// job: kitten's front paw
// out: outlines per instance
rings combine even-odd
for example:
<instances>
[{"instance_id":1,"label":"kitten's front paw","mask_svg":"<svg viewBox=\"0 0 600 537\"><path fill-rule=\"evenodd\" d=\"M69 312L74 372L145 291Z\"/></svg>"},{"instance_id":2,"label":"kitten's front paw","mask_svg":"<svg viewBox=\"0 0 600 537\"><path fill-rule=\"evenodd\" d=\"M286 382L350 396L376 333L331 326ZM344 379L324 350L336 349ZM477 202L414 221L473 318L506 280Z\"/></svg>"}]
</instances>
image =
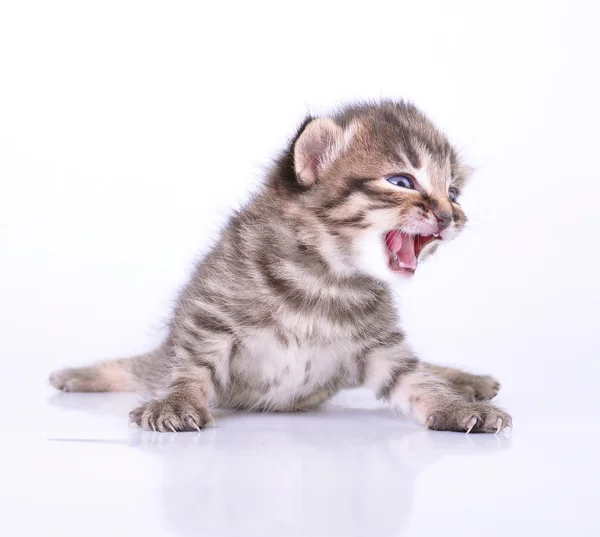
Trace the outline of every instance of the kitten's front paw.
<instances>
[{"instance_id":1,"label":"kitten's front paw","mask_svg":"<svg viewBox=\"0 0 600 537\"><path fill-rule=\"evenodd\" d=\"M189 431L200 430L204 428L214 426L214 419L211 413L205 408L198 408L187 402L167 398L153 400L131 411L129 417L131 422L147 430L165 432Z\"/></svg>"},{"instance_id":2,"label":"kitten's front paw","mask_svg":"<svg viewBox=\"0 0 600 537\"><path fill-rule=\"evenodd\" d=\"M507 427L512 427L512 419L510 415L501 409L487 402L466 402L463 404L457 404L431 412L428 416L425 424L428 429L447 431L483 433L496 433Z\"/></svg>"}]
</instances>

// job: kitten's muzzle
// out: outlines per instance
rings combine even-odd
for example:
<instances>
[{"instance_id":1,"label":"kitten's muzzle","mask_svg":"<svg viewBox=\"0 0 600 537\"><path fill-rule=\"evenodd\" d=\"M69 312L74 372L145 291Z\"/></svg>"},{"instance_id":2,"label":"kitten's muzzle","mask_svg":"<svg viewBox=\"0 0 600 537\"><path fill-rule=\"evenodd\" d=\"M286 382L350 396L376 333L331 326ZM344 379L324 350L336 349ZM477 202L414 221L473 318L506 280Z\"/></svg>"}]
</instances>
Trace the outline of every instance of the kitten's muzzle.
<instances>
[{"instance_id":1,"label":"kitten's muzzle","mask_svg":"<svg viewBox=\"0 0 600 537\"><path fill-rule=\"evenodd\" d=\"M438 234L445 230L449 226L452 221L452 217L451 212L435 210L434 213L439 227Z\"/></svg>"}]
</instances>

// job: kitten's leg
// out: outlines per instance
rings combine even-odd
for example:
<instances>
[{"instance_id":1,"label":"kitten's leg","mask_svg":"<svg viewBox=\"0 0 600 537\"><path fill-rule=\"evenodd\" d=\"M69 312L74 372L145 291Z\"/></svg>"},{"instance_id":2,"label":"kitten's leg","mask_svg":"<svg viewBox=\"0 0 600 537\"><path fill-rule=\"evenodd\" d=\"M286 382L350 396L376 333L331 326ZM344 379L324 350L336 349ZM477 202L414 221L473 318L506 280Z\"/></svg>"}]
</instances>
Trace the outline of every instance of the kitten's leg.
<instances>
[{"instance_id":1,"label":"kitten's leg","mask_svg":"<svg viewBox=\"0 0 600 537\"><path fill-rule=\"evenodd\" d=\"M510 415L488 402L470 400L457 391L451 382L432 368L417 359L409 347L398 337L393 343L373 349L366 358L365 383L375 391L378 397L388 400L393 408L400 411L414 420L430 429L469 432L482 432L493 433L513 424Z\"/></svg>"},{"instance_id":2,"label":"kitten's leg","mask_svg":"<svg viewBox=\"0 0 600 537\"><path fill-rule=\"evenodd\" d=\"M169 385L164 396L150 401L131 411L130 416L130 421L145 429L163 432L190 431L197 430L214 425L214 420L208 409L209 403L214 394L214 384L208 368L190 366L176 375Z\"/></svg>"},{"instance_id":3,"label":"kitten's leg","mask_svg":"<svg viewBox=\"0 0 600 537\"><path fill-rule=\"evenodd\" d=\"M124 366L125 360L110 360L95 363L89 366L70 368L66 368L55 371L50 375L49 380L50 384L56 389L67 392L113 392L134 391L134 382L132 377L129 373L128 368Z\"/></svg>"},{"instance_id":4,"label":"kitten's leg","mask_svg":"<svg viewBox=\"0 0 600 537\"><path fill-rule=\"evenodd\" d=\"M53 372L48 379L53 388L67 392L110 392L139 391L150 394L160 381L161 376L164 372L160 366L167 352L167 348L164 344L155 350L145 354L128 358L100 361L87 366L61 369Z\"/></svg>"},{"instance_id":5,"label":"kitten's leg","mask_svg":"<svg viewBox=\"0 0 600 537\"><path fill-rule=\"evenodd\" d=\"M426 364L431 370L445 378L452 383L453 387L468 398L478 401L483 401L492 399L497 395L500 388L500 384L494 377L487 375L478 375L469 373L456 368L441 366L430 364Z\"/></svg>"},{"instance_id":6,"label":"kitten's leg","mask_svg":"<svg viewBox=\"0 0 600 537\"><path fill-rule=\"evenodd\" d=\"M130 421L145 429L164 432L187 431L199 430L214 424L214 420L208 409L210 403L215 401L218 395L226 389L229 377L229 363L232 350L232 343L229 339L216 334L210 339L206 337L194 339L184 334L174 341L165 365L166 370L163 388L158 390L161 396L148 402L130 412Z\"/></svg>"}]
</instances>

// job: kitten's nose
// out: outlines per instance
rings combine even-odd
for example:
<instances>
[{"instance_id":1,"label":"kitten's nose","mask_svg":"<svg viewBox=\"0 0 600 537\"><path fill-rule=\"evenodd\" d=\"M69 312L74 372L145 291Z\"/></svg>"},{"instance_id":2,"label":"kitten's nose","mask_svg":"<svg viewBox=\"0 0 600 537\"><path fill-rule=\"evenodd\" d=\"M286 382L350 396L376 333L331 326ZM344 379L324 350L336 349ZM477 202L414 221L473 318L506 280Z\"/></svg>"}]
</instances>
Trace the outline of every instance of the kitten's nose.
<instances>
[{"instance_id":1,"label":"kitten's nose","mask_svg":"<svg viewBox=\"0 0 600 537\"><path fill-rule=\"evenodd\" d=\"M441 232L447 228L450 224L452 220L452 217L450 213L445 211L434 211L434 214L437 220L439 227L439 232Z\"/></svg>"}]
</instances>

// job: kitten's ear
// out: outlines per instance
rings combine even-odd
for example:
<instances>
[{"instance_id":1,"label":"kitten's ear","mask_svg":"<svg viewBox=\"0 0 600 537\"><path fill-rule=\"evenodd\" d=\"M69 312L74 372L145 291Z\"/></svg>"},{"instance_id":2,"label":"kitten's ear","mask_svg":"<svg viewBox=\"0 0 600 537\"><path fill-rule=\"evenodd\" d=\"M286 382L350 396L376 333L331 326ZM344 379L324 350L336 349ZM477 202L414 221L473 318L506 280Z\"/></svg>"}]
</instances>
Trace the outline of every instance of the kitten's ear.
<instances>
[{"instance_id":1,"label":"kitten's ear","mask_svg":"<svg viewBox=\"0 0 600 537\"><path fill-rule=\"evenodd\" d=\"M318 118L309 122L299 135L294 145L294 169L300 183L305 186L310 186L316 182L318 178L337 157L340 153L344 146L344 129L333 121L326 118Z\"/></svg>"}]
</instances>

